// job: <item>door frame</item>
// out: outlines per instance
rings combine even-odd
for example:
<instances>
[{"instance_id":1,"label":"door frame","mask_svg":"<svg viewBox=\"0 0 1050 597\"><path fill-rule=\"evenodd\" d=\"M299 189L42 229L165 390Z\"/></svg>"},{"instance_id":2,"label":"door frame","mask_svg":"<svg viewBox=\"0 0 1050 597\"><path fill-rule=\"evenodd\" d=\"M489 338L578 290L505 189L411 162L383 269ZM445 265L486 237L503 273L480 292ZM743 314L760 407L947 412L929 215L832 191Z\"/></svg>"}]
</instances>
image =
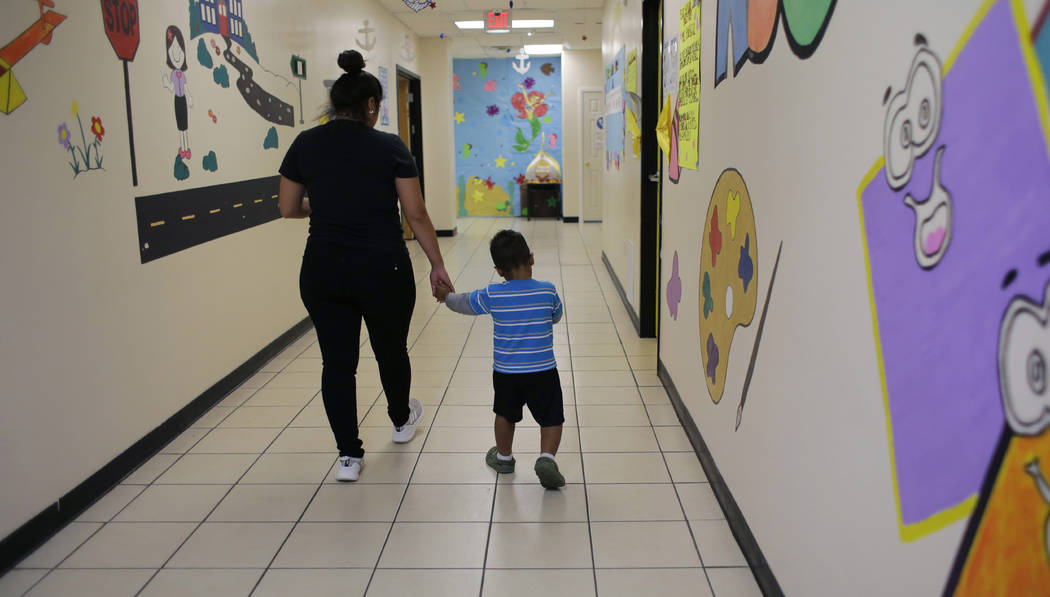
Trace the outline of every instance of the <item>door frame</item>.
<instances>
[{"instance_id":1,"label":"door frame","mask_svg":"<svg viewBox=\"0 0 1050 597\"><path fill-rule=\"evenodd\" d=\"M578 105L580 108L580 130L581 136L577 151L578 155L578 163L580 164L582 173L584 160L583 151L584 147L583 134L583 130L586 122L583 116L584 110L584 96L585 92L595 92L600 94L604 94L604 89L597 87L581 87L578 91ZM583 192L584 180L584 176L580 175L578 181L579 212L579 222L601 222L601 220L586 220L584 217L584 196Z\"/></svg>"},{"instance_id":2,"label":"door frame","mask_svg":"<svg viewBox=\"0 0 1050 597\"><path fill-rule=\"evenodd\" d=\"M661 71L662 65L662 0L642 0L642 77L641 81L642 101L641 129L642 133L641 151L640 232L639 261L638 332L640 337L647 338L657 337L660 312L660 238L662 190L662 166L661 153L655 134L662 97Z\"/></svg>"},{"instance_id":3,"label":"door frame","mask_svg":"<svg viewBox=\"0 0 1050 597\"><path fill-rule=\"evenodd\" d=\"M413 72L397 64L395 79L395 90L399 88L397 84L397 79L404 76L409 82L409 92L414 100L409 103L409 118L410 128L409 137L411 141L409 148L416 162L421 191L424 187L423 132L421 106L421 78ZM400 108L399 100L396 107Z\"/></svg>"}]
</instances>

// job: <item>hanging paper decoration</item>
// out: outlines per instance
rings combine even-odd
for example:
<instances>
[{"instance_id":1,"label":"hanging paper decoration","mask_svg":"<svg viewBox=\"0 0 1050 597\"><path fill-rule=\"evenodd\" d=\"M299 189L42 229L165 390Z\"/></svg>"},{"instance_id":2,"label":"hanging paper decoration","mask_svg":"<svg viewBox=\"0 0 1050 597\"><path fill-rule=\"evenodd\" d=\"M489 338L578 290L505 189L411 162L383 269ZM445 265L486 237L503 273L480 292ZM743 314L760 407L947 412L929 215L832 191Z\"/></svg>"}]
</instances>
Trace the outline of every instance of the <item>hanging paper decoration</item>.
<instances>
[{"instance_id":1,"label":"hanging paper decoration","mask_svg":"<svg viewBox=\"0 0 1050 597\"><path fill-rule=\"evenodd\" d=\"M404 4L415 12L417 13L426 8L436 8L436 2L429 0L403 0Z\"/></svg>"}]
</instances>

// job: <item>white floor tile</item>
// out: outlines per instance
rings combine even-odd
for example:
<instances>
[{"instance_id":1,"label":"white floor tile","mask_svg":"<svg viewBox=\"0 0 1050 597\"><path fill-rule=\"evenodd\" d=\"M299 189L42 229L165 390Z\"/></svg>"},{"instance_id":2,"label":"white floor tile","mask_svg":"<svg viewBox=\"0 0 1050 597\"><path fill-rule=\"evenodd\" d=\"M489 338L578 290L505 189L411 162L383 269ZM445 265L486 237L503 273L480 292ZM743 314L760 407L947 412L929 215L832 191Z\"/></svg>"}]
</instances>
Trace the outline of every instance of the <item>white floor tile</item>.
<instances>
[{"instance_id":1,"label":"white floor tile","mask_svg":"<svg viewBox=\"0 0 1050 597\"><path fill-rule=\"evenodd\" d=\"M287 536L293 525L287 522L258 522L248 523L206 522L200 526L171 559L166 567L173 568L266 568Z\"/></svg>"},{"instance_id":2,"label":"white floor tile","mask_svg":"<svg viewBox=\"0 0 1050 597\"><path fill-rule=\"evenodd\" d=\"M145 487L134 485L118 485L103 496L75 520L79 522L108 522L122 509L142 492Z\"/></svg>"},{"instance_id":3,"label":"white floor tile","mask_svg":"<svg viewBox=\"0 0 1050 597\"><path fill-rule=\"evenodd\" d=\"M686 523L682 522L593 522L591 527L594 544L595 564L597 568L654 568L699 567L700 562Z\"/></svg>"},{"instance_id":4,"label":"white floor tile","mask_svg":"<svg viewBox=\"0 0 1050 597\"><path fill-rule=\"evenodd\" d=\"M483 564L489 525L485 523L395 523L391 531L379 563L379 568L480 568Z\"/></svg>"},{"instance_id":5,"label":"white floor tile","mask_svg":"<svg viewBox=\"0 0 1050 597\"><path fill-rule=\"evenodd\" d=\"M143 587L153 574L154 570L143 569L135 570L97 570L55 570L48 575L27 594L31 597L66 597L73 595L80 597L132 597Z\"/></svg>"},{"instance_id":6,"label":"white floor tile","mask_svg":"<svg viewBox=\"0 0 1050 597\"><path fill-rule=\"evenodd\" d=\"M478 595L481 585L482 569L468 570L411 570L397 569L391 570L377 569L368 592L368 597L404 597L408 595L425 595L429 597L462 597L466 595Z\"/></svg>"},{"instance_id":7,"label":"white floor tile","mask_svg":"<svg viewBox=\"0 0 1050 597\"><path fill-rule=\"evenodd\" d=\"M584 523L530 523L493 523L491 532L486 565L490 568L531 568L535 569L558 568L592 568L589 527Z\"/></svg>"},{"instance_id":8,"label":"white floor tile","mask_svg":"<svg viewBox=\"0 0 1050 597\"><path fill-rule=\"evenodd\" d=\"M159 568L195 528L196 523L173 522L112 522L101 529L62 563L62 568Z\"/></svg>"},{"instance_id":9,"label":"white floor tile","mask_svg":"<svg viewBox=\"0 0 1050 597\"><path fill-rule=\"evenodd\" d=\"M492 514L493 500L496 488L494 484L482 485L440 485L417 484L409 486L397 516L397 522L488 522Z\"/></svg>"},{"instance_id":10,"label":"white floor tile","mask_svg":"<svg viewBox=\"0 0 1050 597\"><path fill-rule=\"evenodd\" d=\"M264 570L256 569L210 569L206 570L170 569L163 569L149 582L140 594L144 597L180 597L188 595L220 595L233 597L248 596Z\"/></svg>"},{"instance_id":11,"label":"white floor tile","mask_svg":"<svg viewBox=\"0 0 1050 597\"><path fill-rule=\"evenodd\" d=\"M705 566L747 566L747 562L744 557L728 524L725 520L691 520L690 523Z\"/></svg>"},{"instance_id":12,"label":"white floor tile","mask_svg":"<svg viewBox=\"0 0 1050 597\"><path fill-rule=\"evenodd\" d=\"M390 528L390 523L323 523L305 522L297 525L288 538L274 562L273 566L277 568L304 568L308 567L329 568L373 568L376 564ZM299 589L297 593L310 594Z\"/></svg>"},{"instance_id":13,"label":"white floor tile","mask_svg":"<svg viewBox=\"0 0 1050 597\"><path fill-rule=\"evenodd\" d=\"M362 597L373 572L369 569L278 569L270 568L263 577L252 597L286 597L290 595L308 595L312 597Z\"/></svg>"},{"instance_id":14,"label":"white floor tile","mask_svg":"<svg viewBox=\"0 0 1050 597\"><path fill-rule=\"evenodd\" d=\"M728 568L710 568L706 570L716 597L761 597L761 592L750 568L742 567L732 567Z\"/></svg>"},{"instance_id":15,"label":"white floor tile","mask_svg":"<svg viewBox=\"0 0 1050 597\"><path fill-rule=\"evenodd\" d=\"M228 485L152 485L144 491L116 516L115 521L120 522L201 522L230 489Z\"/></svg>"},{"instance_id":16,"label":"white floor tile","mask_svg":"<svg viewBox=\"0 0 1050 597\"><path fill-rule=\"evenodd\" d=\"M74 522L63 528L27 557L16 565L20 568L51 568L57 565L103 526L94 522Z\"/></svg>"},{"instance_id":17,"label":"white floor tile","mask_svg":"<svg viewBox=\"0 0 1050 597\"><path fill-rule=\"evenodd\" d=\"M486 571L482 597L531 597L537 595L548 597L577 597L596 593L593 570L490 570ZM640 596L646 593L635 593Z\"/></svg>"},{"instance_id":18,"label":"white floor tile","mask_svg":"<svg viewBox=\"0 0 1050 597\"><path fill-rule=\"evenodd\" d=\"M600 569L596 571L599 595L603 597L634 597L640 595L658 595L662 597L710 597L712 594L703 570L698 568L685 569L630 569L626 570L608 569Z\"/></svg>"}]
</instances>

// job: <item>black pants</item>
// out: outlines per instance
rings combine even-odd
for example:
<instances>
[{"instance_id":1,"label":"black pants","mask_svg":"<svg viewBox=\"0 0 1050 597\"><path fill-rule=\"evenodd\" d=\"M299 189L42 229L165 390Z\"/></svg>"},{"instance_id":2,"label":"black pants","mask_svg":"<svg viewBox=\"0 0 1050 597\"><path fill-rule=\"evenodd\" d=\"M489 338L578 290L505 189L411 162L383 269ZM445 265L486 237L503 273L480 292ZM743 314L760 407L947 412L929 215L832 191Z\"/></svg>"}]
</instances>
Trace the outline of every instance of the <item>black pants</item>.
<instances>
[{"instance_id":1,"label":"black pants","mask_svg":"<svg viewBox=\"0 0 1050 597\"><path fill-rule=\"evenodd\" d=\"M327 250L308 247L304 256L300 277L301 296L316 329L323 361L322 384L323 403L341 456L361 457L364 453L359 435L355 379L359 356L361 321L365 322L387 400L389 417L396 427L406 423L411 413L408 406L411 372L407 348L407 338L416 296L415 278L408 255L364 255L338 250Z\"/></svg>"}]
</instances>

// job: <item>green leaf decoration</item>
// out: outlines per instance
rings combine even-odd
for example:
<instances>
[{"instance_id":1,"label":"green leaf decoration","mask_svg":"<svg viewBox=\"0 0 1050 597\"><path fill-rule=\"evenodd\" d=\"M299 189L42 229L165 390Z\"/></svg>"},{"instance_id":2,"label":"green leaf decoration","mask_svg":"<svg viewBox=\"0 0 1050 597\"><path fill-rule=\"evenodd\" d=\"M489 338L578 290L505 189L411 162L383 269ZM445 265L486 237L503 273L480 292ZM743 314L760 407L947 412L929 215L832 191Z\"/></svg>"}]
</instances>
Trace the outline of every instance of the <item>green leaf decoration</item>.
<instances>
[{"instance_id":1,"label":"green leaf decoration","mask_svg":"<svg viewBox=\"0 0 1050 597\"><path fill-rule=\"evenodd\" d=\"M525 138L525 137L521 129L516 129L516 141L517 145L523 145L527 146L529 144L529 140Z\"/></svg>"}]
</instances>

